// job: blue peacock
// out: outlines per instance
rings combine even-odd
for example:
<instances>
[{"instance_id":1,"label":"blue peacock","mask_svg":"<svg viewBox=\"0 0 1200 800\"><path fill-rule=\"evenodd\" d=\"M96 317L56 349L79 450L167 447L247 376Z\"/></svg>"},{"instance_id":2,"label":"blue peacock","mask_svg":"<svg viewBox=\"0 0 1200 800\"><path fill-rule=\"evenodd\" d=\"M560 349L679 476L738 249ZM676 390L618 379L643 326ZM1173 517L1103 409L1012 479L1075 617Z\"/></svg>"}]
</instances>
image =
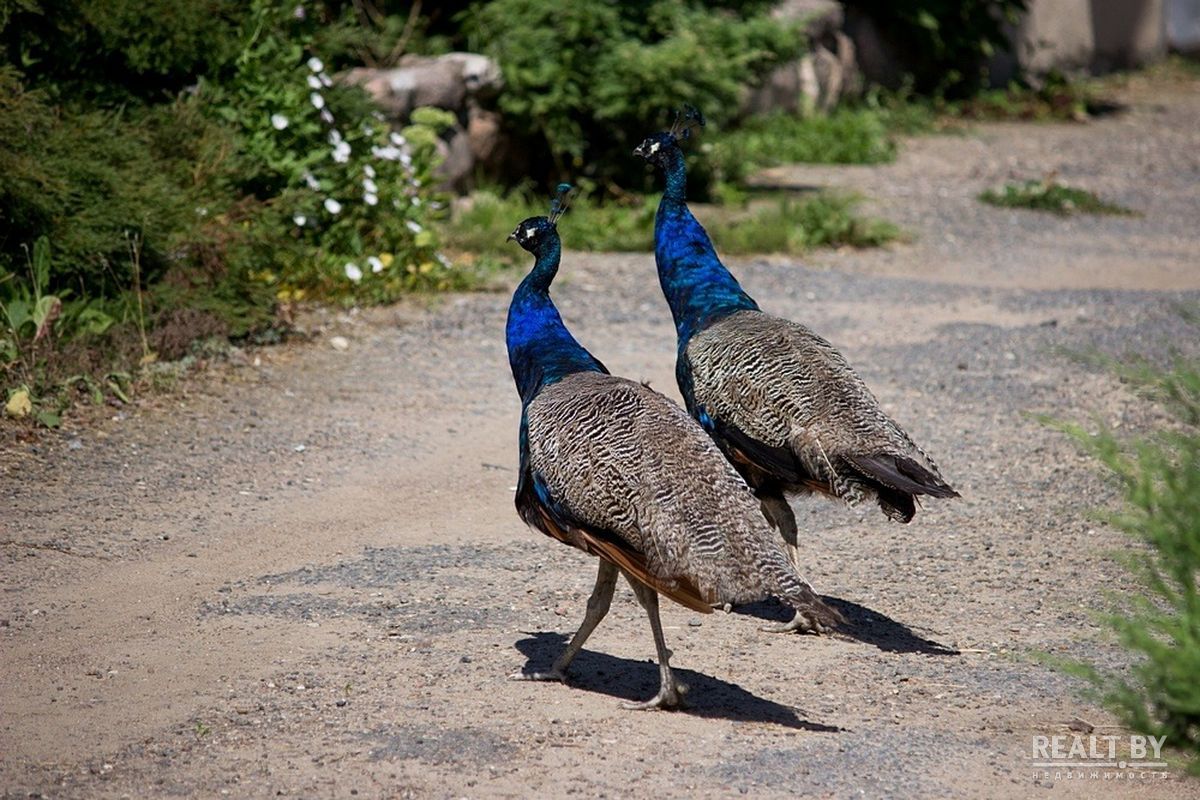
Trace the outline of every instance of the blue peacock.
<instances>
[{"instance_id":1,"label":"blue peacock","mask_svg":"<svg viewBox=\"0 0 1200 800\"><path fill-rule=\"evenodd\" d=\"M846 360L830 343L805 326L764 313L719 259L707 234L686 205L686 165L680 145L705 120L694 108L678 113L672 129L648 137L633 151L663 171L666 186L655 217L655 255L661 287L673 315L678 340L676 377L688 410L708 432L758 496L765 516L782 534L794 564L799 567L796 522L786 494L815 492L843 499L851 505L873 498L889 518L907 523L913 518L919 497L955 498L959 494L943 479L935 463L887 413ZM812 629L803 613L774 631Z\"/></svg>"},{"instance_id":2,"label":"blue peacock","mask_svg":"<svg viewBox=\"0 0 1200 800\"><path fill-rule=\"evenodd\" d=\"M824 604L798 574L763 517L753 493L702 429L678 406L642 384L614 376L570 334L548 292L559 267L562 248L557 226L570 186L562 185L547 217L526 218L510 236L535 257L534 267L514 292L505 329L510 364L522 405L519 439L519 477L515 500L519 516L531 527L599 558L598 576L582 624L549 672L516 674L514 678L563 681L570 662L608 610L618 575L623 572L648 615L660 666L659 693L634 708L677 707L686 689L672 674L658 612L658 594L704 614L715 604L749 602L773 594L804 613L811 626L833 626L841 620L837 612Z\"/></svg>"}]
</instances>

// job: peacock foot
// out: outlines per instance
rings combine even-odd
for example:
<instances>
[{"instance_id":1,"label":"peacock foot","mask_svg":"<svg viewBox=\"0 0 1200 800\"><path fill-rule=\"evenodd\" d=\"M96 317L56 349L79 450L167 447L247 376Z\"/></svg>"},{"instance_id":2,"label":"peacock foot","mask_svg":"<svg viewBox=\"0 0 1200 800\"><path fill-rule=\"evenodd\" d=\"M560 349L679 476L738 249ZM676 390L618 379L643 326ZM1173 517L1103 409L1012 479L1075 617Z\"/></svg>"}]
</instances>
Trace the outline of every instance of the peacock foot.
<instances>
[{"instance_id":1,"label":"peacock foot","mask_svg":"<svg viewBox=\"0 0 1200 800\"><path fill-rule=\"evenodd\" d=\"M540 672L528 672L518 671L509 675L507 679L517 681L541 681L566 683L567 679L566 673L562 670L552 669L552 670Z\"/></svg>"},{"instance_id":2,"label":"peacock foot","mask_svg":"<svg viewBox=\"0 0 1200 800\"><path fill-rule=\"evenodd\" d=\"M656 696L647 701L639 703L623 703L622 708L629 710L677 709L684 706L684 696L688 690L688 686L678 681L662 686Z\"/></svg>"},{"instance_id":3,"label":"peacock foot","mask_svg":"<svg viewBox=\"0 0 1200 800\"><path fill-rule=\"evenodd\" d=\"M823 624L798 610L790 622L778 625L760 626L760 631L771 633L784 633L797 632L818 635L828 633L832 630L829 626Z\"/></svg>"}]
</instances>

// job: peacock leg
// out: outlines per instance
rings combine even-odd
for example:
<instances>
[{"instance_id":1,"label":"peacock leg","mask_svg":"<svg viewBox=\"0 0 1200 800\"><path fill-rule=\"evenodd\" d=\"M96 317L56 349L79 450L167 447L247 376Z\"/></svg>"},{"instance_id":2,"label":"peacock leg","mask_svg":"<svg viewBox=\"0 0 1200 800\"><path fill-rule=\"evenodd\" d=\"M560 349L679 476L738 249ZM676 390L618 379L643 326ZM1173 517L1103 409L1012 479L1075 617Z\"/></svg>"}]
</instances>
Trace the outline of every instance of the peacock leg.
<instances>
[{"instance_id":1,"label":"peacock leg","mask_svg":"<svg viewBox=\"0 0 1200 800\"><path fill-rule=\"evenodd\" d=\"M796 631L802 633L820 634L830 632L830 628L807 615L803 610L797 610L789 622L776 625L766 625L759 628L762 632L775 633L786 633Z\"/></svg>"},{"instance_id":2,"label":"peacock leg","mask_svg":"<svg viewBox=\"0 0 1200 800\"><path fill-rule=\"evenodd\" d=\"M794 513L785 496L781 492L772 494L760 494L759 498L763 513L769 523L779 531L785 543L785 549L793 565L799 570L801 569L798 545L798 529Z\"/></svg>"},{"instance_id":3,"label":"peacock leg","mask_svg":"<svg viewBox=\"0 0 1200 800\"><path fill-rule=\"evenodd\" d=\"M765 493L759 495L762 510L769 523L778 530L784 539L785 549L794 567L799 571L801 570L798 542L798 530L795 515L785 496L781 493L769 494ZM801 610L797 610L789 622L778 625L763 626L759 629L765 632L784 633L796 631L817 634L827 632L828 628L807 615Z\"/></svg>"},{"instance_id":4,"label":"peacock leg","mask_svg":"<svg viewBox=\"0 0 1200 800\"><path fill-rule=\"evenodd\" d=\"M681 706L688 687L682 683L676 681L669 665L670 651L666 646L659 615L659 608L657 592L632 578L628 579L639 601L647 612L655 642L660 671L660 690L653 699L640 703L629 703L623 704L625 708L633 710L646 710L660 708L675 708Z\"/></svg>"},{"instance_id":5,"label":"peacock leg","mask_svg":"<svg viewBox=\"0 0 1200 800\"><path fill-rule=\"evenodd\" d=\"M600 558L597 579L592 593L587 602L585 618L564 651L554 663L550 671L527 673L519 671L509 676L514 680L556 681L566 682L566 670L590 635L609 610L618 575L618 567Z\"/></svg>"}]
</instances>

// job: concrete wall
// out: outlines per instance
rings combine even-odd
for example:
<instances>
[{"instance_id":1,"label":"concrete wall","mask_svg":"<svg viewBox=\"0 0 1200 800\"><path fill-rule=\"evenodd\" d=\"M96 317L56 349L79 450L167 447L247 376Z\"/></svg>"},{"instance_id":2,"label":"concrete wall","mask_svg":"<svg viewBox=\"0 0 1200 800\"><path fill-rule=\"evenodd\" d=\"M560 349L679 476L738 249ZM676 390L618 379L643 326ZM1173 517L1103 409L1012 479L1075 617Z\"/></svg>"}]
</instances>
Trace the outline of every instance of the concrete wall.
<instances>
[{"instance_id":1,"label":"concrete wall","mask_svg":"<svg viewBox=\"0 0 1200 800\"><path fill-rule=\"evenodd\" d=\"M1043 74L1052 70L1098 73L1143 65L1161 59L1166 52L1165 0L1033 0L1027 13L1014 32L1017 58L1021 66L1033 74Z\"/></svg>"},{"instance_id":2,"label":"concrete wall","mask_svg":"<svg viewBox=\"0 0 1200 800\"><path fill-rule=\"evenodd\" d=\"M1168 47L1175 51L1190 55L1200 56L1200 0L1166 0L1166 33Z\"/></svg>"}]
</instances>

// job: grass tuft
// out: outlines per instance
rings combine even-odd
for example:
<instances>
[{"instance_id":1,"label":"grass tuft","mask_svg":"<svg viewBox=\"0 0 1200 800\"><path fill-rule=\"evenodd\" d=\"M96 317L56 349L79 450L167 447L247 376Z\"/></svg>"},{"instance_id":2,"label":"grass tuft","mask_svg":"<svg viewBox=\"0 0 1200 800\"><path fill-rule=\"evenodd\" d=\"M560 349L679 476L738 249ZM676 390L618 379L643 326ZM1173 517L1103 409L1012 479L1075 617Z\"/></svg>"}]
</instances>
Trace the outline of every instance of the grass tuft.
<instances>
[{"instance_id":1,"label":"grass tuft","mask_svg":"<svg viewBox=\"0 0 1200 800\"><path fill-rule=\"evenodd\" d=\"M1079 213L1118 215L1137 215L1136 211L1103 200L1090 191L1064 185L1050 179L1008 183L1001 187L984 191L978 197L982 202L1000 207L1019 208L1048 212L1064 216Z\"/></svg>"},{"instance_id":2,"label":"grass tuft","mask_svg":"<svg viewBox=\"0 0 1200 800\"><path fill-rule=\"evenodd\" d=\"M856 198L842 195L820 194L798 198L793 195L775 195L750 202L696 205L693 210L706 228L719 252L737 255L775 253L799 254L817 247L877 247L900 236L899 228L885 221L861 217L855 213ZM512 263L522 261L520 250L505 238L526 217L545 215L547 203L522 191L505 196L481 190L455 213L443 231L444 242L467 262L484 262L495 259ZM576 199L558 225L565 246L572 250L623 252L652 252L657 194L632 204L598 203L586 197Z\"/></svg>"}]
</instances>

